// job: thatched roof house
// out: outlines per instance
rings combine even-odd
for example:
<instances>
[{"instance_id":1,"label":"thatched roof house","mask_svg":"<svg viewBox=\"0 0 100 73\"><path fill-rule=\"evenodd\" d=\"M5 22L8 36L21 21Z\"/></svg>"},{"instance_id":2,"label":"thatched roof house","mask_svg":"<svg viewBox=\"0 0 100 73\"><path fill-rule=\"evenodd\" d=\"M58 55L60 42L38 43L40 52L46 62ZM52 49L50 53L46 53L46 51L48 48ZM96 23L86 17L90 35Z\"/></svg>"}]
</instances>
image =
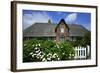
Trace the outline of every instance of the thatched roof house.
<instances>
[{"instance_id":1,"label":"thatched roof house","mask_svg":"<svg viewBox=\"0 0 100 73\"><path fill-rule=\"evenodd\" d=\"M23 37L26 38L32 38L41 37L48 38L52 38L57 41L60 41L61 39L66 40L73 40L73 37L75 40L75 37L82 37L88 32L89 32L86 28L81 25L74 24L68 25L70 24L66 24L66 22L64 20L63 18L59 23L60 24L54 24L50 22L50 19L48 23L36 23L27 28L23 31Z\"/></svg>"}]
</instances>

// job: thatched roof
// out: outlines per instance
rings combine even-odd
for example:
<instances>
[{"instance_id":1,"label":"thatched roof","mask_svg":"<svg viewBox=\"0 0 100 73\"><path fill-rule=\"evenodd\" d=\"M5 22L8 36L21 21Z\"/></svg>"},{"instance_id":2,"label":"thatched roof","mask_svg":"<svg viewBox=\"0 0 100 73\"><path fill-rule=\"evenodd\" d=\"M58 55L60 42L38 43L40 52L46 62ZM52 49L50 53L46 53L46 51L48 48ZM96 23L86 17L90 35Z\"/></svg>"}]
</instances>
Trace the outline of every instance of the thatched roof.
<instances>
[{"instance_id":1,"label":"thatched roof","mask_svg":"<svg viewBox=\"0 0 100 73\"><path fill-rule=\"evenodd\" d=\"M55 29L56 25L52 24L44 23L36 23L34 24L26 29L25 29L23 34L25 38L26 37L45 37L52 36L50 37L56 36L55 33Z\"/></svg>"},{"instance_id":2,"label":"thatched roof","mask_svg":"<svg viewBox=\"0 0 100 73\"><path fill-rule=\"evenodd\" d=\"M71 24L73 25L69 25L69 31L70 35L68 36L83 36L88 32L89 32L86 28L81 25Z\"/></svg>"},{"instance_id":3,"label":"thatched roof","mask_svg":"<svg viewBox=\"0 0 100 73\"><path fill-rule=\"evenodd\" d=\"M27 28L23 31L23 36L26 37L49 37L47 36L52 37L56 36L55 31L56 26L57 28L57 24L43 23L36 23ZM71 24L73 25L68 25L69 29L69 36L83 36L86 34L84 33L90 32L88 30L81 25Z\"/></svg>"}]
</instances>

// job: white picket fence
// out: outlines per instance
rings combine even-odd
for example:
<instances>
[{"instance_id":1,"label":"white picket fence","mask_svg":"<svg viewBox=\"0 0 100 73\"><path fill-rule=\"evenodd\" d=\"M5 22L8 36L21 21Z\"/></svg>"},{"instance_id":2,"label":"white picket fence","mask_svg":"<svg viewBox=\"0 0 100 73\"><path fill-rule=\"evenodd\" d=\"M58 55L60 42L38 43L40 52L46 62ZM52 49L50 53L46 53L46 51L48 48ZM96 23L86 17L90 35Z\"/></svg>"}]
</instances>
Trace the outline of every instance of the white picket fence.
<instances>
[{"instance_id":1,"label":"white picket fence","mask_svg":"<svg viewBox=\"0 0 100 73\"><path fill-rule=\"evenodd\" d=\"M86 59L90 52L90 46L84 47L79 46L74 48L75 50L75 57L73 58L78 59Z\"/></svg>"}]
</instances>

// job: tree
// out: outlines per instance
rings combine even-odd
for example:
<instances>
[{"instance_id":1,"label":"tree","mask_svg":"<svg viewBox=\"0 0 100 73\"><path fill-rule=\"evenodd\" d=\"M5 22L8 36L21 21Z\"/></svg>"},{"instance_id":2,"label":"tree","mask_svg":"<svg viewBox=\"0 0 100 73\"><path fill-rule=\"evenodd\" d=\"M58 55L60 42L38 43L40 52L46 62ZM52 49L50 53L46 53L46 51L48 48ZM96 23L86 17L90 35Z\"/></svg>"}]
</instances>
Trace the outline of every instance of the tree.
<instances>
[{"instance_id":1,"label":"tree","mask_svg":"<svg viewBox=\"0 0 100 73\"><path fill-rule=\"evenodd\" d=\"M92 45L91 44L91 33L89 32L85 34L81 42L82 46Z\"/></svg>"}]
</instances>

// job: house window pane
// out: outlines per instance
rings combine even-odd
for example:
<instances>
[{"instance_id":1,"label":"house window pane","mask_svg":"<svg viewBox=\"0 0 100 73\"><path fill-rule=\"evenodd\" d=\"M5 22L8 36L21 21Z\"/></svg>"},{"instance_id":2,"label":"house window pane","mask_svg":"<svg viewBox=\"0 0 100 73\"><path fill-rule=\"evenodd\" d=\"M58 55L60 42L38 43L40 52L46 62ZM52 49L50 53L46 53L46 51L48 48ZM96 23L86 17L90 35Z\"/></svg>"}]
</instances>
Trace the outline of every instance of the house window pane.
<instances>
[{"instance_id":1,"label":"house window pane","mask_svg":"<svg viewBox=\"0 0 100 73\"><path fill-rule=\"evenodd\" d=\"M64 33L64 28L59 29L61 30L61 33Z\"/></svg>"}]
</instances>

